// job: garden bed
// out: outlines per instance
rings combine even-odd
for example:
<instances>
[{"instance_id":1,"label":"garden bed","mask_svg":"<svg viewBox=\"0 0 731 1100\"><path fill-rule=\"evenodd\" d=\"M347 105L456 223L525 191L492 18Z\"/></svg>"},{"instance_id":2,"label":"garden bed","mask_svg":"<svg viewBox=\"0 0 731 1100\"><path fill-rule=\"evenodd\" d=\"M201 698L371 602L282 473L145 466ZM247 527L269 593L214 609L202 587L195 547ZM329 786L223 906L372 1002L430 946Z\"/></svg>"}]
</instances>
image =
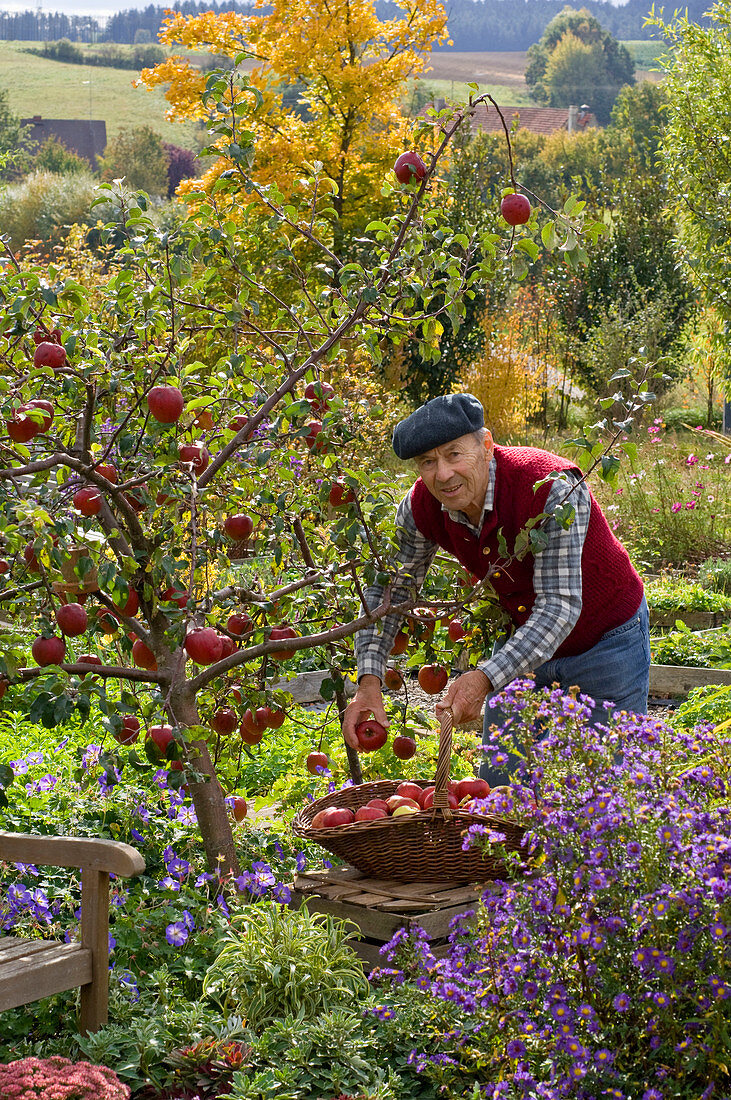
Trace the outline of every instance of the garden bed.
<instances>
[{"instance_id":1,"label":"garden bed","mask_svg":"<svg viewBox=\"0 0 731 1100\"><path fill-rule=\"evenodd\" d=\"M654 628L674 628L679 620L692 630L712 629L723 626L731 620L731 616L728 611L694 611L681 609L674 611L666 611L650 609L650 626Z\"/></svg>"},{"instance_id":2,"label":"garden bed","mask_svg":"<svg viewBox=\"0 0 731 1100\"><path fill-rule=\"evenodd\" d=\"M690 690L697 687L710 685L721 686L731 685L731 670L706 668L694 666L668 665L650 664L650 695L667 696L687 695Z\"/></svg>"}]
</instances>

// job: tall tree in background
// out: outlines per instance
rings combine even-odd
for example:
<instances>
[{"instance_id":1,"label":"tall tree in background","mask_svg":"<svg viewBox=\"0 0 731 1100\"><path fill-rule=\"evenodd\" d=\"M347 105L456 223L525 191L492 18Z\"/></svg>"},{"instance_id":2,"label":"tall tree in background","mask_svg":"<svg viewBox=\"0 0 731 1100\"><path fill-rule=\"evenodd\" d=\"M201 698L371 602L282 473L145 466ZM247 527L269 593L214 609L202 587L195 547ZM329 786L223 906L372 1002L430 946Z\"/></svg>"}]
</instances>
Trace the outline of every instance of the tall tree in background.
<instances>
[{"instance_id":1,"label":"tall tree in background","mask_svg":"<svg viewBox=\"0 0 731 1100\"><path fill-rule=\"evenodd\" d=\"M669 198L677 223L677 243L681 261L707 304L717 309L723 323L716 339L717 351L723 362L726 379L731 378L731 357L727 335L731 324L731 214L728 197L731 187L731 159L728 154L731 137L731 103L728 92L731 75L731 4L726 0L711 7L712 26L705 28L680 17L665 25L660 18L653 20L668 41L668 50L661 60L666 76L665 85L668 101L661 153L669 183Z\"/></svg>"},{"instance_id":2,"label":"tall tree in background","mask_svg":"<svg viewBox=\"0 0 731 1100\"><path fill-rule=\"evenodd\" d=\"M533 97L539 102L557 106L588 103L602 125L609 121L612 107L622 86L634 82L634 64L628 51L584 8L578 10L566 8L548 24L539 42L529 48L525 79Z\"/></svg>"},{"instance_id":3,"label":"tall tree in background","mask_svg":"<svg viewBox=\"0 0 731 1100\"><path fill-rule=\"evenodd\" d=\"M373 216L373 197L379 193L383 176L406 139L408 122L399 105L409 77L422 71L431 45L447 40L446 14L439 0L401 0L401 18L378 20L373 0L276 0L270 4L258 2L261 13L249 18L232 12L186 17L177 13L168 20L161 35L162 42L234 58L244 52L256 60L249 77L252 87L237 106L239 125L254 135L257 175L262 182L275 182L284 196L291 196L307 166L320 161L327 176L335 183L332 201L341 237ZM143 82L149 87L165 84L174 119L206 118L199 95L205 84L205 75L179 56L143 72ZM202 179L207 190L233 163L222 154Z\"/></svg>"}]
</instances>

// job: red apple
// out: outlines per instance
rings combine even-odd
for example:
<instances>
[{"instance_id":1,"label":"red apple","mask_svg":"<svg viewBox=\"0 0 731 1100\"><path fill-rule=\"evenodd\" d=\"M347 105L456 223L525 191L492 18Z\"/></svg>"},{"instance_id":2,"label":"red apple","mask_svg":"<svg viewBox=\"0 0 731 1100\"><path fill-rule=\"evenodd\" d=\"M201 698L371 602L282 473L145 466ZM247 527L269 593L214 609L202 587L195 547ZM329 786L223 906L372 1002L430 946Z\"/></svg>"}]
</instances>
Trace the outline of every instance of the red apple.
<instances>
[{"instance_id":1,"label":"red apple","mask_svg":"<svg viewBox=\"0 0 731 1100\"><path fill-rule=\"evenodd\" d=\"M173 731L172 727L166 724L162 724L149 727L147 734L147 740L152 743L155 747L153 751L156 756L161 759L165 757L168 746L174 739Z\"/></svg>"},{"instance_id":2,"label":"red apple","mask_svg":"<svg viewBox=\"0 0 731 1100\"><path fill-rule=\"evenodd\" d=\"M23 551L23 557L29 571L41 573L40 566L35 551L33 543L27 543Z\"/></svg>"},{"instance_id":3,"label":"red apple","mask_svg":"<svg viewBox=\"0 0 731 1100\"><path fill-rule=\"evenodd\" d=\"M111 483L116 485L118 482L118 474L116 469L113 465L102 463L95 467L95 471L101 476Z\"/></svg>"},{"instance_id":4,"label":"red apple","mask_svg":"<svg viewBox=\"0 0 731 1100\"><path fill-rule=\"evenodd\" d=\"M78 490L73 494L72 501L74 507L83 515L89 517L98 515L102 507L102 496L98 489L89 487L85 487Z\"/></svg>"},{"instance_id":5,"label":"red apple","mask_svg":"<svg viewBox=\"0 0 731 1100\"><path fill-rule=\"evenodd\" d=\"M232 812L234 818L237 822L241 822L247 815L248 811L248 807L246 799L240 796L233 797Z\"/></svg>"},{"instance_id":6,"label":"red apple","mask_svg":"<svg viewBox=\"0 0 731 1100\"><path fill-rule=\"evenodd\" d=\"M273 627L269 636L270 640L276 640L298 638L297 632L291 626ZM296 651L293 649L281 649L270 653L271 658L278 661L290 659L294 656Z\"/></svg>"},{"instance_id":7,"label":"red apple","mask_svg":"<svg viewBox=\"0 0 731 1100\"><path fill-rule=\"evenodd\" d=\"M355 732L359 745L359 751L366 752L371 752L380 749L386 742L388 734L386 729L382 724L371 718L356 725Z\"/></svg>"},{"instance_id":8,"label":"red apple","mask_svg":"<svg viewBox=\"0 0 731 1100\"><path fill-rule=\"evenodd\" d=\"M40 666L44 666L56 664L61 664L65 657L66 647L64 640L60 636L52 635L53 636L37 638L33 643L31 649L32 655L36 663Z\"/></svg>"},{"instance_id":9,"label":"red apple","mask_svg":"<svg viewBox=\"0 0 731 1100\"><path fill-rule=\"evenodd\" d=\"M0 575L4 575L10 572L10 564L8 560L4 558L0 558Z\"/></svg>"},{"instance_id":10,"label":"red apple","mask_svg":"<svg viewBox=\"0 0 731 1100\"><path fill-rule=\"evenodd\" d=\"M419 785L409 781L402 781L397 787L394 793L399 796L410 799L418 803L422 794L422 789Z\"/></svg>"},{"instance_id":11,"label":"red apple","mask_svg":"<svg viewBox=\"0 0 731 1100\"><path fill-rule=\"evenodd\" d=\"M160 423L169 424L177 422L182 414L184 407L184 401L182 393L177 387L161 385L152 388L147 395L148 408L152 416Z\"/></svg>"},{"instance_id":12,"label":"red apple","mask_svg":"<svg viewBox=\"0 0 731 1100\"><path fill-rule=\"evenodd\" d=\"M175 603L180 609L184 609L187 605L188 597L188 593L178 588L168 587L162 594L161 601Z\"/></svg>"},{"instance_id":13,"label":"red apple","mask_svg":"<svg viewBox=\"0 0 731 1100\"><path fill-rule=\"evenodd\" d=\"M331 483L328 500L330 505L336 509L344 508L355 501L355 496L351 488L341 481L335 481Z\"/></svg>"},{"instance_id":14,"label":"red apple","mask_svg":"<svg viewBox=\"0 0 731 1100\"><path fill-rule=\"evenodd\" d=\"M221 639L221 655L220 659L223 659L231 655L235 651L236 647L234 641L226 635L219 634L219 638Z\"/></svg>"},{"instance_id":15,"label":"red apple","mask_svg":"<svg viewBox=\"0 0 731 1100\"><path fill-rule=\"evenodd\" d=\"M531 213L531 206L529 200L524 195L516 193L512 193L503 197L501 204L501 214L507 223L512 226L524 224L529 220Z\"/></svg>"},{"instance_id":16,"label":"red apple","mask_svg":"<svg viewBox=\"0 0 731 1100\"><path fill-rule=\"evenodd\" d=\"M435 787L429 787L424 789L420 801L421 808L425 810L432 808L435 794ZM457 809L459 805L459 800L453 792L447 790L447 799L449 808L453 809Z\"/></svg>"},{"instance_id":17,"label":"red apple","mask_svg":"<svg viewBox=\"0 0 731 1100\"><path fill-rule=\"evenodd\" d=\"M58 625L64 634L71 637L75 637L84 633L88 626L88 615L84 607L77 603L66 603L55 610L55 617Z\"/></svg>"},{"instance_id":18,"label":"red apple","mask_svg":"<svg viewBox=\"0 0 731 1100\"><path fill-rule=\"evenodd\" d=\"M227 425L227 430L237 433L245 426L249 418L246 414L238 414L229 421Z\"/></svg>"},{"instance_id":19,"label":"red apple","mask_svg":"<svg viewBox=\"0 0 731 1100\"><path fill-rule=\"evenodd\" d=\"M36 409L43 413L43 418L39 425L39 433L42 434L48 431L52 423L55 411L54 406L50 401L43 399L31 399L27 405L27 409Z\"/></svg>"},{"instance_id":20,"label":"red apple","mask_svg":"<svg viewBox=\"0 0 731 1100\"><path fill-rule=\"evenodd\" d=\"M456 642L460 641L461 639L465 637L465 632L462 624L460 620L454 619L449 622L447 632L451 641Z\"/></svg>"},{"instance_id":21,"label":"red apple","mask_svg":"<svg viewBox=\"0 0 731 1100\"><path fill-rule=\"evenodd\" d=\"M240 688L236 686L232 686L230 690L231 697L233 698L236 703L240 704L242 701L242 694Z\"/></svg>"},{"instance_id":22,"label":"red apple","mask_svg":"<svg viewBox=\"0 0 731 1100\"><path fill-rule=\"evenodd\" d=\"M128 617L133 617L139 609L139 598L135 589L129 587L127 598L123 606L115 604L116 611L121 615Z\"/></svg>"},{"instance_id":23,"label":"red apple","mask_svg":"<svg viewBox=\"0 0 731 1100\"><path fill-rule=\"evenodd\" d=\"M308 383L305 389L305 397L311 404L314 412L319 415L325 414L329 406L329 401L336 395L333 387L326 382L322 381Z\"/></svg>"},{"instance_id":24,"label":"red apple","mask_svg":"<svg viewBox=\"0 0 731 1100\"><path fill-rule=\"evenodd\" d=\"M238 724L238 718L235 711L231 708L227 707L216 709L210 720L210 726L217 734L226 735L232 733L236 728Z\"/></svg>"},{"instance_id":25,"label":"red apple","mask_svg":"<svg viewBox=\"0 0 731 1100\"><path fill-rule=\"evenodd\" d=\"M313 751L307 756L306 763L306 767L309 772L314 775L319 774L317 768L329 769L329 759L325 753L317 751Z\"/></svg>"},{"instance_id":26,"label":"red apple","mask_svg":"<svg viewBox=\"0 0 731 1100\"><path fill-rule=\"evenodd\" d=\"M144 669L152 671L156 671L158 666L154 653L140 638L136 638L133 643L132 650L132 656L135 666Z\"/></svg>"},{"instance_id":27,"label":"red apple","mask_svg":"<svg viewBox=\"0 0 731 1100\"><path fill-rule=\"evenodd\" d=\"M388 813L388 805L385 799L373 798L365 805L376 808L380 809L384 811L384 813Z\"/></svg>"},{"instance_id":28,"label":"red apple","mask_svg":"<svg viewBox=\"0 0 731 1100\"><path fill-rule=\"evenodd\" d=\"M310 824L310 828L318 829L324 827L324 821L327 811L332 807L326 807L326 808L317 812L314 816Z\"/></svg>"},{"instance_id":29,"label":"red apple","mask_svg":"<svg viewBox=\"0 0 731 1100\"><path fill-rule=\"evenodd\" d=\"M423 690L429 694L437 694L443 691L447 684L448 680L448 672L443 666L435 665L424 665L419 669L418 676L418 681Z\"/></svg>"},{"instance_id":30,"label":"red apple","mask_svg":"<svg viewBox=\"0 0 731 1100\"><path fill-rule=\"evenodd\" d=\"M8 680L4 678L0 678L0 700L2 699L9 685Z\"/></svg>"},{"instance_id":31,"label":"red apple","mask_svg":"<svg viewBox=\"0 0 731 1100\"><path fill-rule=\"evenodd\" d=\"M387 689L391 691L400 691L404 684L403 678L397 669L391 667L386 669L384 676L384 684Z\"/></svg>"},{"instance_id":32,"label":"red apple","mask_svg":"<svg viewBox=\"0 0 731 1100\"><path fill-rule=\"evenodd\" d=\"M455 788L455 793L460 803L466 798L475 799L482 799L487 797L490 792L490 786L485 780L477 777L468 777L457 781Z\"/></svg>"},{"instance_id":33,"label":"red apple","mask_svg":"<svg viewBox=\"0 0 731 1100\"><path fill-rule=\"evenodd\" d=\"M235 637L240 637L247 633L253 628L253 624L250 618L244 614L234 613L227 619L226 628L229 633Z\"/></svg>"},{"instance_id":34,"label":"red apple","mask_svg":"<svg viewBox=\"0 0 731 1100\"><path fill-rule=\"evenodd\" d=\"M190 463L196 475L203 473L210 461L210 455L207 449L203 443L197 442L196 443L180 444L178 450L180 462L185 464Z\"/></svg>"},{"instance_id":35,"label":"red apple","mask_svg":"<svg viewBox=\"0 0 731 1100\"><path fill-rule=\"evenodd\" d=\"M388 807L389 813L393 813L394 810L401 806L406 806L418 810L420 809L419 803L414 799L394 794L387 799L386 802Z\"/></svg>"},{"instance_id":36,"label":"red apple","mask_svg":"<svg viewBox=\"0 0 731 1100\"><path fill-rule=\"evenodd\" d=\"M353 811L345 807L332 806L325 809L323 820L323 827L329 828L351 823L355 820Z\"/></svg>"},{"instance_id":37,"label":"red apple","mask_svg":"<svg viewBox=\"0 0 731 1100\"><path fill-rule=\"evenodd\" d=\"M210 665L221 659L222 645L221 636L212 628L206 627L191 631L187 634L184 643L184 648L194 662L201 665Z\"/></svg>"},{"instance_id":38,"label":"red apple","mask_svg":"<svg viewBox=\"0 0 731 1100\"><path fill-rule=\"evenodd\" d=\"M322 451L326 445L326 441L322 434L322 423L317 420L313 420L308 423L308 433L304 440L310 450Z\"/></svg>"},{"instance_id":39,"label":"red apple","mask_svg":"<svg viewBox=\"0 0 731 1100\"><path fill-rule=\"evenodd\" d=\"M43 341L37 345L34 354L34 367L47 366L57 369L64 366L67 357L65 348L61 344L47 341Z\"/></svg>"},{"instance_id":40,"label":"red apple","mask_svg":"<svg viewBox=\"0 0 731 1100\"><path fill-rule=\"evenodd\" d=\"M83 654L78 656L75 663L78 664L85 664L97 666L101 666L103 663L101 659L95 654ZM82 679L86 677L87 673L85 672L79 674Z\"/></svg>"},{"instance_id":41,"label":"red apple","mask_svg":"<svg viewBox=\"0 0 731 1100\"><path fill-rule=\"evenodd\" d=\"M427 170L425 163L419 154L413 151L408 151L400 155L397 159L394 165L394 172L398 181L403 184L407 184L413 181L421 181L424 177Z\"/></svg>"},{"instance_id":42,"label":"red apple","mask_svg":"<svg viewBox=\"0 0 731 1100\"><path fill-rule=\"evenodd\" d=\"M13 442L24 443L28 442L41 432L41 424L27 414L27 406L21 406L13 412L12 418L6 421L6 425L8 436Z\"/></svg>"},{"instance_id":43,"label":"red apple","mask_svg":"<svg viewBox=\"0 0 731 1100\"><path fill-rule=\"evenodd\" d=\"M268 728L275 729L281 728L286 716L285 711L278 708L272 708L267 705L264 709L266 712L266 720Z\"/></svg>"},{"instance_id":44,"label":"red apple","mask_svg":"<svg viewBox=\"0 0 731 1100\"><path fill-rule=\"evenodd\" d=\"M390 652L393 655L399 655L404 653L408 646L409 642L409 635L403 630L396 634L393 646Z\"/></svg>"},{"instance_id":45,"label":"red apple","mask_svg":"<svg viewBox=\"0 0 731 1100\"><path fill-rule=\"evenodd\" d=\"M226 518L223 525L225 533L231 538L239 541L248 539L252 532L254 527L254 520L248 515L243 513L239 513Z\"/></svg>"},{"instance_id":46,"label":"red apple","mask_svg":"<svg viewBox=\"0 0 731 1100\"><path fill-rule=\"evenodd\" d=\"M258 708L256 712L249 708L243 714L240 726L240 733L243 740L251 744L257 744L262 738L267 727L266 725L265 716L259 716L259 710L264 708ZM249 738L255 738L255 740L249 740Z\"/></svg>"},{"instance_id":47,"label":"red apple","mask_svg":"<svg viewBox=\"0 0 731 1100\"><path fill-rule=\"evenodd\" d=\"M122 725L121 729L113 734L114 738L121 744L125 745L134 743L138 739L140 727L140 721L133 715L125 715L122 719Z\"/></svg>"},{"instance_id":48,"label":"red apple","mask_svg":"<svg viewBox=\"0 0 731 1100\"><path fill-rule=\"evenodd\" d=\"M401 759L406 760L412 758L416 753L417 747L414 739L404 735L398 735L393 739L392 748L395 756Z\"/></svg>"},{"instance_id":49,"label":"red apple","mask_svg":"<svg viewBox=\"0 0 731 1100\"><path fill-rule=\"evenodd\" d=\"M387 812L377 807L366 805L361 807L355 812L354 819L356 822L383 819L388 817Z\"/></svg>"}]
</instances>

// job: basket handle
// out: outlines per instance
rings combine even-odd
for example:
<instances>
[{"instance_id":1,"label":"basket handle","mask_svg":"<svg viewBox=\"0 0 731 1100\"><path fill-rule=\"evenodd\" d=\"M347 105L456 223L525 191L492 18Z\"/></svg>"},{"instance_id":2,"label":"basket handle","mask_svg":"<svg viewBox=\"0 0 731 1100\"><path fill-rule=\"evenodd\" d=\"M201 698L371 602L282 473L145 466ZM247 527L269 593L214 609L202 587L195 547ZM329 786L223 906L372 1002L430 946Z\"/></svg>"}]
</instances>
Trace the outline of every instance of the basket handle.
<instances>
[{"instance_id":1,"label":"basket handle","mask_svg":"<svg viewBox=\"0 0 731 1100\"><path fill-rule=\"evenodd\" d=\"M452 736L454 725L452 710L448 708L441 714L439 748L438 753L435 777L435 791L433 805L433 809L441 811L445 820L450 820L454 814L448 804L447 783L450 771L451 758Z\"/></svg>"}]
</instances>

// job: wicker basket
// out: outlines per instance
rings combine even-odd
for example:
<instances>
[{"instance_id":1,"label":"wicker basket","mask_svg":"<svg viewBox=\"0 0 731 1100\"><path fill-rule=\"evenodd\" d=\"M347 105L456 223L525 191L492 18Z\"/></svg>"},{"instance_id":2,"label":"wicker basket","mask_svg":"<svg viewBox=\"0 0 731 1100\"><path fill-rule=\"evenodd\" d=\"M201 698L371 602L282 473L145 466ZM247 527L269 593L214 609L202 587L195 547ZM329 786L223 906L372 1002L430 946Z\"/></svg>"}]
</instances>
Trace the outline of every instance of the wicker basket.
<instances>
[{"instance_id":1,"label":"wicker basket","mask_svg":"<svg viewBox=\"0 0 731 1100\"><path fill-rule=\"evenodd\" d=\"M439 750L434 785L436 789L433 808L415 814L354 823L330 828L311 829L311 823L316 813L330 805L346 807L355 811L373 798L387 798L394 793L400 781L382 780L349 787L312 802L298 811L292 826L296 835L316 842L369 876L405 882L448 882L463 883L503 878L506 870L504 861L496 857L484 856L476 847L464 852L462 848L463 837L470 825L483 824L505 836L504 848L510 851L519 850L525 830L522 826L505 818L448 808L446 786L449 773L453 723L449 711L442 719ZM416 781L420 787L432 786L430 781Z\"/></svg>"}]
</instances>

